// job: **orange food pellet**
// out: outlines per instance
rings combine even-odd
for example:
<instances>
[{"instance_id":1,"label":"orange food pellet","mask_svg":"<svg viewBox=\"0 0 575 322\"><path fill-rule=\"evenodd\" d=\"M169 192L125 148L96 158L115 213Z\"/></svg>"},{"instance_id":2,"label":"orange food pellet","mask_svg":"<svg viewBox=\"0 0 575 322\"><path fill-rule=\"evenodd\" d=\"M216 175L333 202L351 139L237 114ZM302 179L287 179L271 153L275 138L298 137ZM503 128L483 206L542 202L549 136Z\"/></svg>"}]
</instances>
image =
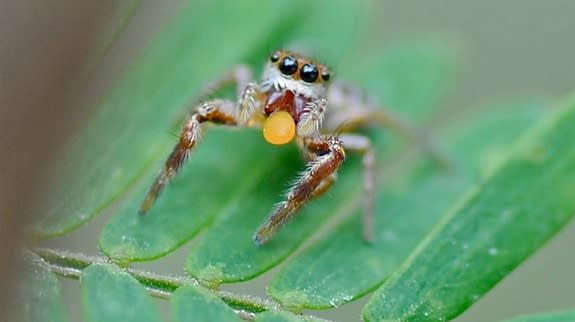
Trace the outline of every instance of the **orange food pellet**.
<instances>
[{"instance_id":1,"label":"orange food pellet","mask_svg":"<svg viewBox=\"0 0 575 322\"><path fill-rule=\"evenodd\" d=\"M263 127L263 135L266 141L272 144L277 145L286 144L290 142L295 136L296 128L295 123L291 115L286 111L280 110L270 115L265 121Z\"/></svg>"}]
</instances>

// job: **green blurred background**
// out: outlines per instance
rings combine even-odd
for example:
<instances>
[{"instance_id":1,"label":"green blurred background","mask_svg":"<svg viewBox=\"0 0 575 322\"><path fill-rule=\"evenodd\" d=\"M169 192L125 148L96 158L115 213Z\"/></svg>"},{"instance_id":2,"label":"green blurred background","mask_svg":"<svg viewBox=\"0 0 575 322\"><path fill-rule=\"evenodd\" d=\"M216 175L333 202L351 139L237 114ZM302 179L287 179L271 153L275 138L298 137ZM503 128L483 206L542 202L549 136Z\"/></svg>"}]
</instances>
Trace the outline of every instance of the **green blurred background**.
<instances>
[{"instance_id":1,"label":"green blurred background","mask_svg":"<svg viewBox=\"0 0 575 322\"><path fill-rule=\"evenodd\" d=\"M568 94L575 86L575 0L519 0L497 1L428 0L412 1L389 0L384 3L378 34L384 39L394 40L431 35L443 35L458 41L462 49L454 87L441 105L452 110L475 108L482 105L521 98L542 98L552 103ZM575 225L571 225L455 321L495 321L527 313L575 307L575 280L572 276L575 266L572 248L575 243ZM96 83L102 85L93 87L90 95L95 98L110 78L119 75L126 63L140 51L171 16L177 12L185 0L171 0L162 2L144 1L125 31L105 58ZM317 313L317 315L339 321L358 321L361 308L365 303L364 299L333 310ZM73 247L82 250L92 250L96 241L81 232L82 239ZM262 294L264 286L251 284L229 287L242 293L258 288L257 294ZM66 298L71 299L78 285L74 282L65 282ZM143 267L162 272L160 268L147 265ZM73 312L71 321L80 316L80 312ZM184 254L188 248L184 247L175 254ZM101 226L97 224L88 226L98 230ZM180 260L174 267L182 267ZM265 283L265 277L258 282Z\"/></svg>"},{"instance_id":2,"label":"green blurred background","mask_svg":"<svg viewBox=\"0 0 575 322\"><path fill-rule=\"evenodd\" d=\"M382 24L383 36L389 38L398 38L404 36L439 32L457 36L464 43L464 52L457 76L457 85L445 103L454 108L469 108L485 103L503 101L514 98L539 96L554 99L563 97L575 88L575 2L566 0L537 1L533 0L493 1L464 1L428 0L424 1L386 1ZM505 279L457 320L461 322L482 321L495 321L526 313L564 308L575 307L575 260L573 249L575 245L575 225L571 224L558 236Z\"/></svg>"}]
</instances>

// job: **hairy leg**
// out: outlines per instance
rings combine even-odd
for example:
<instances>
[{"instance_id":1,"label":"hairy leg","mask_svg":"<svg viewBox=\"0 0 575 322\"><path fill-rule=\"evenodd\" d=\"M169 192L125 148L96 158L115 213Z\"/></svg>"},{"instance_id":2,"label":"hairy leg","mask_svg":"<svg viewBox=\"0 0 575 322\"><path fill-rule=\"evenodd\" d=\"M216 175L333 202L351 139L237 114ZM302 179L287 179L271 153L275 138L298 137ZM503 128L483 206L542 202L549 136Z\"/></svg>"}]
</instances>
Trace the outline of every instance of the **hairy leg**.
<instances>
[{"instance_id":1,"label":"hairy leg","mask_svg":"<svg viewBox=\"0 0 575 322\"><path fill-rule=\"evenodd\" d=\"M241 96L243 89L247 87L248 84L252 82L253 78L253 74L251 69L245 65L237 65L231 69L226 72L218 78L209 83L202 88L199 93L199 97L205 97L213 92L223 88L227 86L235 84L236 88L236 95Z\"/></svg>"},{"instance_id":2,"label":"hairy leg","mask_svg":"<svg viewBox=\"0 0 575 322\"><path fill-rule=\"evenodd\" d=\"M139 214L145 214L153 204L169 180L177 174L190 152L199 140L201 132L201 123L210 122L220 124L246 126L256 112L259 106L258 99L259 92L257 84L252 81L252 71L247 66L240 64L200 90L199 96L204 97L214 91L235 83L238 96L237 102L220 99L212 99L197 106L186 118L177 143L166 161L160 173L156 178L150 188L139 210Z\"/></svg>"},{"instance_id":3,"label":"hairy leg","mask_svg":"<svg viewBox=\"0 0 575 322\"><path fill-rule=\"evenodd\" d=\"M312 193L310 199L314 199L321 196L329 190L337 180L337 173L335 172L329 176L322 180L320 183Z\"/></svg>"},{"instance_id":4,"label":"hairy leg","mask_svg":"<svg viewBox=\"0 0 575 322\"><path fill-rule=\"evenodd\" d=\"M375 222L373 205L375 201L375 152L368 137L356 134L346 134L341 134L340 138L345 149L349 151L355 151L362 154L363 176L363 187L364 191L362 219L363 219L363 235L365 240L369 242L373 242L375 238Z\"/></svg>"},{"instance_id":5,"label":"hairy leg","mask_svg":"<svg viewBox=\"0 0 575 322\"><path fill-rule=\"evenodd\" d=\"M323 179L320 183L312 193L310 199L314 199L321 196L329 190L337 180L338 174L337 172L333 172L332 174ZM308 146L303 145L303 140L299 146L299 148L301 153L306 163L314 161L318 156L318 151L313 151L308 148Z\"/></svg>"},{"instance_id":6,"label":"hairy leg","mask_svg":"<svg viewBox=\"0 0 575 322\"><path fill-rule=\"evenodd\" d=\"M233 125L237 124L235 113L236 106L234 102L223 100L212 100L202 104L193 112L188 116L180 133L178 141L165 162L160 174L156 177L147 194L139 210L139 214L145 214L150 208L170 179L176 175L192 150L198 142L201 135L201 124L207 121L210 121L215 123Z\"/></svg>"},{"instance_id":7,"label":"hairy leg","mask_svg":"<svg viewBox=\"0 0 575 322\"><path fill-rule=\"evenodd\" d=\"M318 157L309 162L307 168L293 186L289 190L284 201L280 202L267 220L256 232L254 236L254 240L256 244L261 245L265 243L288 221L297 213L307 201L314 197L314 192L324 181L338 170L345 158L345 153L340 140L336 137L330 136L304 139L304 147Z\"/></svg>"},{"instance_id":8,"label":"hairy leg","mask_svg":"<svg viewBox=\"0 0 575 322\"><path fill-rule=\"evenodd\" d=\"M366 97L359 89L345 82L339 81L333 83L328 92L328 99L330 103L330 112L327 116L326 121L326 128L333 130L337 129L345 132L349 132L354 130L359 127L369 124L377 124L383 127L388 128L410 141L420 148L442 167L448 168L451 162L447 156L438 149L430 135L418 128L397 116L389 110L379 106L378 107L373 98Z\"/></svg>"},{"instance_id":9,"label":"hairy leg","mask_svg":"<svg viewBox=\"0 0 575 322\"><path fill-rule=\"evenodd\" d=\"M202 87L196 95L196 102L206 100L211 94L228 86L235 86L236 92L238 99L238 110L235 114L238 124L243 126L247 125L257 106L258 86L253 80L253 72L247 65L237 65L206 85ZM174 122L180 123L188 114L187 109L182 109L182 112L177 114Z\"/></svg>"},{"instance_id":10,"label":"hairy leg","mask_svg":"<svg viewBox=\"0 0 575 322\"><path fill-rule=\"evenodd\" d=\"M248 108L251 114L256 110L251 106L255 103L255 99L251 99L251 96L246 94L240 98L238 103L227 100L217 99L205 102L195 109L186 119L180 133L178 141L165 162L160 174L156 177L149 190L139 210L139 214L145 214L151 207L169 180L178 173L189 154L199 141L202 133L202 123L207 122L229 125L242 125L239 118ZM249 87L244 91L250 91Z\"/></svg>"},{"instance_id":11,"label":"hairy leg","mask_svg":"<svg viewBox=\"0 0 575 322\"><path fill-rule=\"evenodd\" d=\"M232 84L236 84L236 92L238 99L238 107L237 120L238 124L244 126L248 124L257 108L258 85L253 80L253 74L251 69L245 65L237 65L219 78L205 86L200 92L200 97L205 96L213 92Z\"/></svg>"}]
</instances>

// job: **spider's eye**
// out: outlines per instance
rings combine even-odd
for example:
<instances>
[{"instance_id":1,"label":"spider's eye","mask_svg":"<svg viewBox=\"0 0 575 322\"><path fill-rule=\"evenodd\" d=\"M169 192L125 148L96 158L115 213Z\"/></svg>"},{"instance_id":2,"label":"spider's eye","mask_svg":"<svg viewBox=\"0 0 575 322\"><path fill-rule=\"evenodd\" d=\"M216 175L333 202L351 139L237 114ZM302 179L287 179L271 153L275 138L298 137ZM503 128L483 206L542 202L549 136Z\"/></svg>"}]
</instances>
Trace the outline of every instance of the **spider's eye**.
<instances>
[{"instance_id":1,"label":"spider's eye","mask_svg":"<svg viewBox=\"0 0 575 322\"><path fill-rule=\"evenodd\" d=\"M330 73L327 71L323 71L321 75L321 76L324 81L328 81L330 78Z\"/></svg>"},{"instance_id":2,"label":"spider's eye","mask_svg":"<svg viewBox=\"0 0 575 322\"><path fill-rule=\"evenodd\" d=\"M275 52L271 55L270 60L273 63L277 62L280 58L280 56L278 52Z\"/></svg>"},{"instance_id":3,"label":"spider's eye","mask_svg":"<svg viewBox=\"0 0 575 322\"><path fill-rule=\"evenodd\" d=\"M305 64L301 69L300 74L301 79L304 81L308 83L312 83L316 81L318 77L318 72L317 68L313 65L309 64Z\"/></svg>"},{"instance_id":4,"label":"spider's eye","mask_svg":"<svg viewBox=\"0 0 575 322\"><path fill-rule=\"evenodd\" d=\"M285 75L292 75L297 71L298 67L297 60L293 57L290 56L286 57L280 62L279 67L280 72L284 74Z\"/></svg>"}]
</instances>

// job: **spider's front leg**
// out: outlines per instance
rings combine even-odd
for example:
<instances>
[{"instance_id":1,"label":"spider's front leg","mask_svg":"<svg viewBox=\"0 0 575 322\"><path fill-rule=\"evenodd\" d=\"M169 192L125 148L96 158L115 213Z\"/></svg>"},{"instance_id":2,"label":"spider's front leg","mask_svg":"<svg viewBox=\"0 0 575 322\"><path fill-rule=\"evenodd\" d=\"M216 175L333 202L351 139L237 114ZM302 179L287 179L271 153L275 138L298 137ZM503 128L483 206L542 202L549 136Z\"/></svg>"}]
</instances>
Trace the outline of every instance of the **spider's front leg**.
<instances>
[{"instance_id":1,"label":"spider's front leg","mask_svg":"<svg viewBox=\"0 0 575 322\"><path fill-rule=\"evenodd\" d=\"M151 207L169 180L177 174L191 151L198 142L202 131L202 123L207 122L212 122L217 124L234 125L246 125L257 110L258 106L257 97L259 93L256 83L249 83L242 91L237 103L229 100L219 99L210 100L200 105L186 118L177 143L174 147L171 153L165 162L160 174L156 177L139 209L139 214L145 214Z\"/></svg>"},{"instance_id":2,"label":"spider's front leg","mask_svg":"<svg viewBox=\"0 0 575 322\"><path fill-rule=\"evenodd\" d=\"M305 150L311 155L317 156L309 162L308 167L302 174L295 184L289 190L284 201L280 202L267 220L256 232L254 236L254 241L259 245L266 243L276 232L299 211L306 202L317 195L316 190L320 190L324 192L331 186L336 172L345 159L345 151L339 138L332 136L324 136L316 138L304 138L303 143Z\"/></svg>"},{"instance_id":3,"label":"spider's front leg","mask_svg":"<svg viewBox=\"0 0 575 322\"><path fill-rule=\"evenodd\" d=\"M256 101L259 93L258 85L252 81L253 78L252 71L248 66L242 65L237 65L219 78L203 87L200 91L200 97L206 96L207 94L212 93L231 84L235 84L238 97L239 97L237 114L236 117L239 125L246 126L256 111L258 105Z\"/></svg>"}]
</instances>

